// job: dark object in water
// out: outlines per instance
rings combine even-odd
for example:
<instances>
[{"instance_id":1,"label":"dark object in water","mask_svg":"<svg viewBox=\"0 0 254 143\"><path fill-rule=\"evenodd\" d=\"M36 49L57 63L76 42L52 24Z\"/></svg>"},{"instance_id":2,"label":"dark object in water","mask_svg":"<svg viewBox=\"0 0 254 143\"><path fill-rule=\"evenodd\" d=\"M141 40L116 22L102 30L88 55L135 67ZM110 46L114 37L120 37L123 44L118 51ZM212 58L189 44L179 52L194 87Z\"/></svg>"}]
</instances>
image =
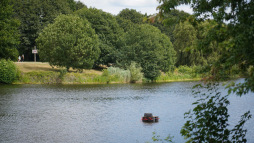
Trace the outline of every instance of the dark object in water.
<instances>
[{"instance_id":1,"label":"dark object in water","mask_svg":"<svg viewBox=\"0 0 254 143\"><path fill-rule=\"evenodd\" d=\"M152 113L144 113L144 117L143 115L142 120L144 122L158 122L159 119L158 116L153 116Z\"/></svg>"}]
</instances>

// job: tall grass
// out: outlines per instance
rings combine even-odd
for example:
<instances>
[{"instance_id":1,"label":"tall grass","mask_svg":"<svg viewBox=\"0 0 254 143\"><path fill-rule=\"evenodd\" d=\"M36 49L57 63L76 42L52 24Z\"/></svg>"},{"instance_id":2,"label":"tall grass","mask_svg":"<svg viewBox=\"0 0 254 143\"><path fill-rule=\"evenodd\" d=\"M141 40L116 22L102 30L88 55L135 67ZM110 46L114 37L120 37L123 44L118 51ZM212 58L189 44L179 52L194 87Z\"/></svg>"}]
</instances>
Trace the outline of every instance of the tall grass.
<instances>
[{"instance_id":1,"label":"tall grass","mask_svg":"<svg viewBox=\"0 0 254 143\"><path fill-rule=\"evenodd\" d=\"M203 75L202 71L202 67L196 66L189 67L187 66L179 66L178 68L174 68L176 69L172 72L169 72L161 74L161 76L160 76L155 80L158 81L176 81L187 80L191 80L200 79Z\"/></svg>"},{"instance_id":2,"label":"tall grass","mask_svg":"<svg viewBox=\"0 0 254 143\"><path fill-rule=\"evenodd\" d=\"M131 76L130 71L128 70L121 69L117 67L109 67L106 72L105 70L103 74L105 77L105 75L109 77L109 81L112 82L121 82L125 83L126 82L130 82ZM106 73L107 72L109 73Z\"/></svg>"},{"instance_id":3,"label":"tall grass","mask_svg":"<svg viewBox=\"0 0 254 143\"><path fill-rule=\"evenodd\" d=\"M60 83L61 81L59 79L59 75L61 75L57 72L49 71L32 71L34 72L23 73L22 72L18 81L15 83L35 84L47 84Z\"/></svg>"}]
</instances>

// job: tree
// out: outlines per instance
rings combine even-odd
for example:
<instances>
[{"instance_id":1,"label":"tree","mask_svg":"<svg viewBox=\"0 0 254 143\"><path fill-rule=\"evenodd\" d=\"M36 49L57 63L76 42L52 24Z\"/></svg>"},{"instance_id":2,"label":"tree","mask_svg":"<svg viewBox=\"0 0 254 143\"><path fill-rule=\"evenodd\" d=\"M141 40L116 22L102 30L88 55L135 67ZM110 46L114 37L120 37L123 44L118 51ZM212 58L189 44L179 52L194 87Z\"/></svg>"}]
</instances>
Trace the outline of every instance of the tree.
<instances>
[{"instance_id":1,"label":"tree","mask_svg":"<svg viewBox=\"0 0 254 143\"><path fill-rule=\"evenodd\" d=\"M99 37L100 41L100 45L99 45L101 52L100 56L97 62L95 63L99 64L103 64L107 65L109 63L114 63L116 62L116 58L119 53L118 49L119 49L121 45L120 46L121 39L124 33L122 27L121 29L119 25L117 22L116 17L115 17L111 14L102 11L95 8L83 8L83 9L76 11L75 14L79 16L83 19L87 19L91 24L92 28L94 28L96 33Z\"/></svg>"},{"instance_id":2,"label":"tree","mask_svg":"<svg viewBox=\"0 0 254 143\"><path fill-rule=\"evenodd\" d=\"M9 0L2 0L0 4L0 59L8 59L17 60L18 55L17 46L19 43L19 35L18 28L20 23L19 22L19 21L13 18L13 10L11 5L9 5Z\"/></svg>"},{"instance_id":3,"label":"tree","mask_svg":"<svg viewBox=\"0 0 254 143\"><path fill-rule=\"evenodd\" d=\"M98 59L100 52L98 45L99 41L98 37L95 33L94 29L91 28L90 23L86 20L82 19L77 16L69 15L61 15L56 18L54 23L47 26L40 34L36 41L38 46L40 56L43 61L48 61L50 65L58 66L67 68L67 71L71 67L79 70L92 68L94 62Z\"/></svg>"},{"instance_id":4,"label":"tree","mask_svg":"<svg viewBox=\"0 0 254 143\"><path fill-rule=\"evenodd\" d=\"M169 71L170 67L174 65L175 61L175 52L169 38L164 34L162 34L160 30L157 28L148 24L143 24L141 25L137 25L129 30L123 39L124 39L125 46L122 47L121 51L122 51L121 55L118 59L118 63L123 67L130 65L131 61L133 61L141 65L142 69L142 72L144 72L144 76L149 79L154 80L160 75L160 70L165 72Z\"/></svg>"},{"instance_id":5,"label":"tree","mask_svg":"<svg viewBox=\"0 0 254 143\"><path fill-rule=\"evenodd\" d=\"M195 28L197 31L197 38L196 43L194 49L201 53L200 58L203 60L198 60L194 63L199 63L204 66L206 66L211 65L217 61L221 55L222 51L220 46L219 48L219 45L217 41L209 37L217 36L216 35L216 31L213 30L213 28L217 26L217 22L216 22L213 20L205 20L205 21L197 23L195 23Z\"/></svg>"},{"instance_id":6,"label":"tree","mask_svg":"<svg viewBox=\"0 0 254 143\"><path fill-rule=\"evenodd\" d=\"M154 26L160 29L162 32L163 33L170 37L171 42L174 43L175 38L174 37L173 32L175 28L175 26L179 24L181 21L182 23L185 22L190 16L191 15L183 11L175 10L173 10L167 13L163 13L163 15L161 15L161 13L149 16L150 17L147 17L148 22Z\"/></svg>"},{"instance_id":7,"label":"tree","mask_svg":"<svg viewBox=\"0 0 254 143\"><path fill-rule=\"evenodd\" d=\"M218 71L223 71L230 70L232 66L237 65L242 72L246 72L248 69L254 66L253 52L254 54L254 30L253 26L254 16L254 1L238 0L239 1L216 0L212 0L208 1L204 0L199 1L193 0L181 0L177 1L173 0L172 1L164 0L158 0L161 4L158 8L160 9L160 13L166 13L170 11L175 9L176 6L183 4L189 4L193 9L196 20L201 21L212 18L219 24L212 28L214 35L207 37L210 38L210 42L216 41L221 46L222 54L217 63L213 64L214 70L218 72L212 76L217 76L218 79L220 75ZM241 95L250 91L254 91L254 75L253 70L249 70L252 72L247 75L245 82L235 87L237 94ZM224 23L226 20L227 24Z\"/></svg>"},{"instance_id":8,"label":"tree","mask_svg":"<svg viewBox=\"0 0 254 143\"><path fill-rule=\"evenodd\" d=\"M72 11L76 11L85 7L86 8L88 7L82 3L83 2L78 1L76 2L75 3L74 10Z\"/></svg>"},{"instance_id":9,"label":"tree","mask_svg":"<svg viewBox=\"0 0 254 143\"><path fill-rule=\"evenodd\" d=\"M21 54L25 54L25 58L26 56L28 61L33 59L33 55L31 51L36 45L35 40L39 35L40 32L49 24L53 23L54 20L58 15L63 14L70 14L75 10L77 9L76 5L81 5L73 0L19 0L10 0L10 2L13 6L14 11L14 15L21 23L20 28L19 26L20 36L20 44L18 47L18 49Z\"/></svg>"},{"instance_id":10,"label":"tree","mask_svg":"<svg viewBox=\"0 0 254 143\"><path fill-rule=\"evenodd\" d=\"M193 60L191 56L191 54L194 54L193 52L191 53L191 50L193 50L194 45L196 41L196 31L193 26L186 21L183 23L181 22L177 25L176 26L174 32L173 32L175 40L174 43L174 48L177 52L177 60L176 64L177 66L182 65L186 65L190 66L193 62Z\"/></svg>"},{"instance_id":11,"label":"tree","mask_svg":"<svg viewBox=\"0 0 254 143\"><path fill-rule=\"evenodd\" d=\"M121 11L120 12L117 16L118 16L124 19L129 20L136 24L141 24L143 20L144 16L144 15L139 12L135 11L137 10L131 9L125 8L127 9L124 9Z\"/></svg>"},{"instance_id":12,"label":"tree","mask_svg":"<svg viewBox=\"0 0 254 143\"><path fill-rule=\"evenodd\" d=\"M130 29L136 25L137 24L134 24L131 20L122 18L123 17L117 16L116 17L117 21L120 27L121 28L125 31L123 32L126 32Z\"/></svg>"}]
</instances>

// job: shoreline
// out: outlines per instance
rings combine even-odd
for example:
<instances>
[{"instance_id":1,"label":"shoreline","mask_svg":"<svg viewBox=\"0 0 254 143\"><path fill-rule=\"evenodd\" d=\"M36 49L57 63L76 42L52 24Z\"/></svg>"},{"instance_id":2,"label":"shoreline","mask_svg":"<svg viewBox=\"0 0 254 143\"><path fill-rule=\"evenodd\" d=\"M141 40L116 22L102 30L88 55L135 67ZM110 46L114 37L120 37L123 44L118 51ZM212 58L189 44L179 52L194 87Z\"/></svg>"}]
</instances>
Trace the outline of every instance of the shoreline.
<instances>
[{"instance_id":1,"label":"shoreline","mask_svg":"<svg viewBox=\"0 0 254 143\"><path fill-rule=\"evenodd\" d=\"M164 83L179 82L196 81L200 81L203 79L201 78L194 78L192 79L186 79L170 80L165 80L161 81L163 80L152 82L138 82L134 83L128 82L113 82L115 81L109 82L85 82L81 83L79 82L53 82L49 83L33 82L24 82L16 81L13 83L11 84L18 85L34 84L37 85L58 85L56 84L65 85L101 85L106 84L104 85L109 84L147 84L152 83L150 84L155 83Z\"/></svg>"},{"instance_id":2,"label":"shoreline","mask_svg":"<svg viewBox=\"0 0 254 143\"><path fill-rule=\"evenodd\" d=\"M55 84L72 85L70 84L77 85L82 85L105 84L132 84L130 80L131 79L125 79L117 75L113 75L103 74L103 70L97 70L93 69L85 70L84 69L82 73L80 73L70 68L70 72L65 72L67 71L63 68L59 67L54 67L50 66L47 62L15 62L15 64L18 68L19 74L18 78L12 83L15 84ZM191 75L185 74L174 73L169 75L164 73L153 82L150 80L144 78L141 80L134 83L140 84L149 83L163 83L176 82L195 81L199 81L202 79L200 75L192 77Z\"/></svg>"}]
</instances>

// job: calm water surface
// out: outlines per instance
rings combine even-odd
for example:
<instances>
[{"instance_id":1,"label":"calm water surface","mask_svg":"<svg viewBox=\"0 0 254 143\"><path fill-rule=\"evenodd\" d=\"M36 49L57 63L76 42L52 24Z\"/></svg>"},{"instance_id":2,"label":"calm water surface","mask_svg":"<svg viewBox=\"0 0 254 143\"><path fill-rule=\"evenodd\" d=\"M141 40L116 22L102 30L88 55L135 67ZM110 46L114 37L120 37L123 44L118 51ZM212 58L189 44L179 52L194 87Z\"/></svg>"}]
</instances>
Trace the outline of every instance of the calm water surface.
<instances>
[{"instance_id":1,"label":"calm water surface","mask_svg":"<svg viewBox=\"0 0 254 143\"><path fill-rule=\"evenodd\" d=\"M198 82L176 82L174 83L146 84L123 84L101 85L0 85L0 143L11 143L15 142L20 143L51 142L61 143L64 142L68 143L72 142L79 143L117 143L121 142L128 143L143 143L151 140L154 131L164 139L169 134L174 137L174 142L179 143L186 142L180 134L181 128L185 122L183 113L192 108L191 103L197 100L191 95L192 87ZM253 93L248 93L250 94L240 97L233 95L229 98L231 104L229 108L230 119L228 123L233 124L237 123L243 113L249 110L254 114L254 97ZM149 124L141 122L141 118L145 112L150 112L161 117L158 123ZM248 129L247 138L249 143L254 143L254 117L247 122L245 127Z\"/></svg>"}]
</instances>

